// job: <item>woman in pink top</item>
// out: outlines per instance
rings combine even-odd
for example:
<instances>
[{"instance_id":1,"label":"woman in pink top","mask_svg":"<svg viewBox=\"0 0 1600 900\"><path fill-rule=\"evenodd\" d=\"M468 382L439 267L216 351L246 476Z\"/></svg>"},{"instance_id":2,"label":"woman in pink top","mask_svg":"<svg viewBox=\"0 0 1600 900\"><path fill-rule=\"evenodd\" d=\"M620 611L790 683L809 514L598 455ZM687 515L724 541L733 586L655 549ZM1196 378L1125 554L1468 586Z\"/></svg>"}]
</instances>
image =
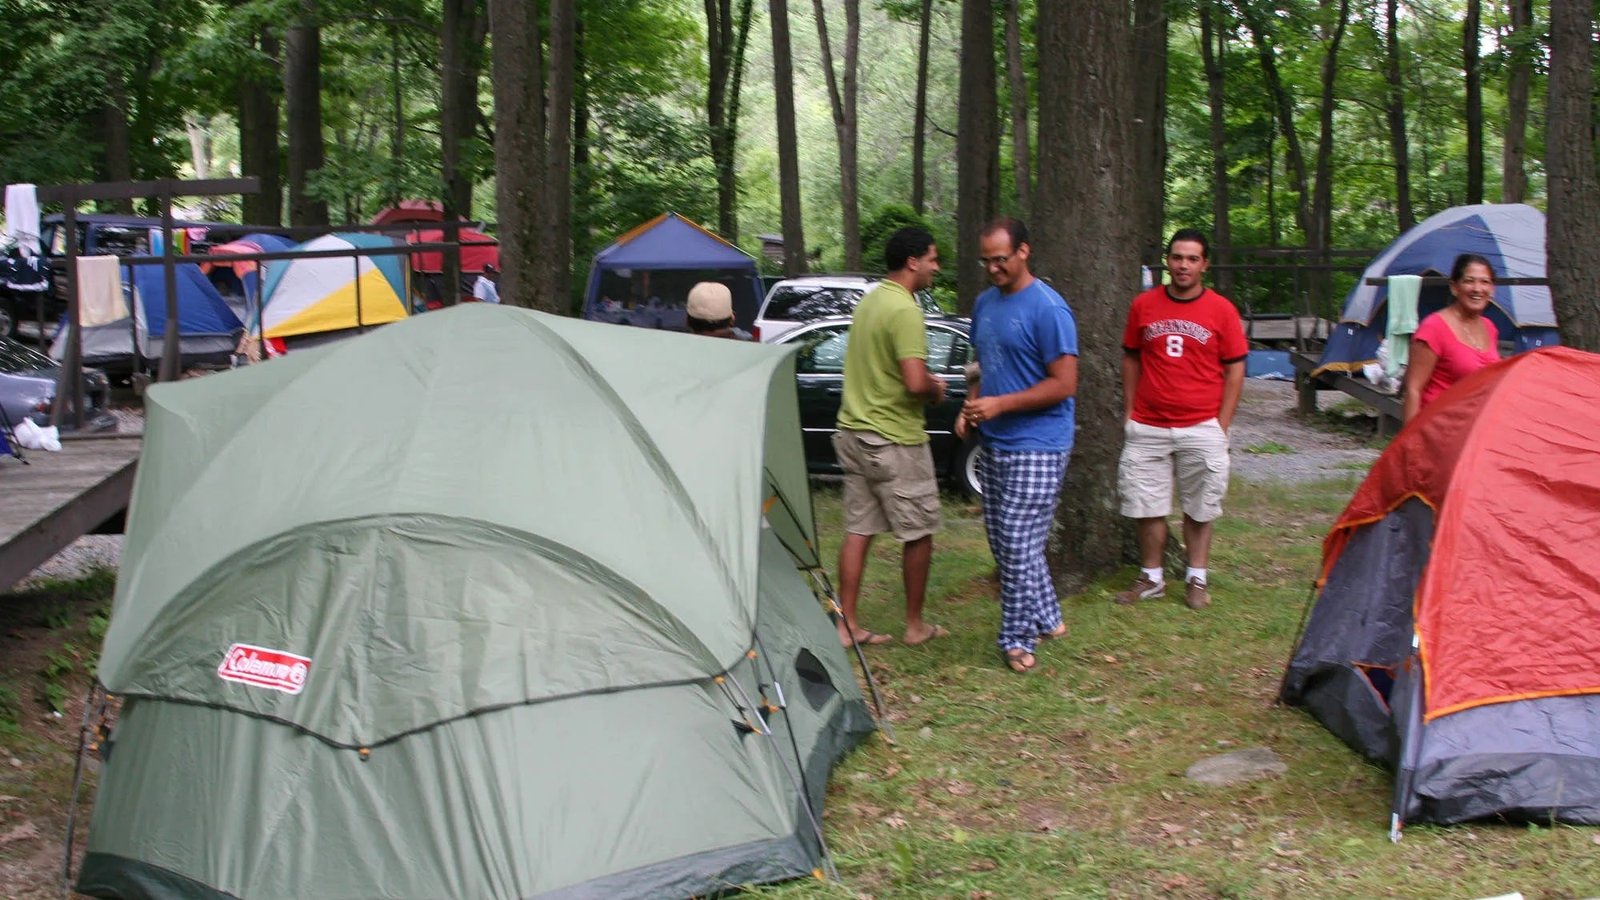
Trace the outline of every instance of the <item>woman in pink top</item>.
<instances>
[{"instance_id":1,"label":"woman in pink top","mask_svg":"<svg viewBox=\"0 0 1600 900\"><path fill-rule=\"evenodd\" d=\"M1425 317L1412 337L1404 390L1404 418L1409 421L1424 406L1453 384L1473 372L1499 360L1497 328L1484 315L1495 290L1495 274L1488 260L1476 254L1462 254L1455 259L1449 280L1454 302L1444 309Z\"/></svg>"}]
</instances>

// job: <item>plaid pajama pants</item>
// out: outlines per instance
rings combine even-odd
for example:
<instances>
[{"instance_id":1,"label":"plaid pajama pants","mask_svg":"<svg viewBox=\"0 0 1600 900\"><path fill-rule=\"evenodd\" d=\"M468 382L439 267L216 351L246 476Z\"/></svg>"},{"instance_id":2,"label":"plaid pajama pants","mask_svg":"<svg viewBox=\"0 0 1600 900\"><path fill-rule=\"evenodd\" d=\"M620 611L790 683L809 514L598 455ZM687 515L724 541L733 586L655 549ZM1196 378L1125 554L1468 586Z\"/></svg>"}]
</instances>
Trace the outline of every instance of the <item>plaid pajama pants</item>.
<instances>
[{"instance_id":1,"label":"plaid pajama pants","mask_svg":"<svg viewBox=\"0 0 1600 900\"><path fill-rule=\"evenodd\" d=\"M979 475L983 489L983 510L989 546L999 568L1001 593L1001 622L997 643L1002 652L1013 649L1034 650L1039 635L1056 629L1062 622L1062 613L1045 557L1045 548L1071 452L996 451L986 447L980 461Z\"/></svg>"}]
</instances>

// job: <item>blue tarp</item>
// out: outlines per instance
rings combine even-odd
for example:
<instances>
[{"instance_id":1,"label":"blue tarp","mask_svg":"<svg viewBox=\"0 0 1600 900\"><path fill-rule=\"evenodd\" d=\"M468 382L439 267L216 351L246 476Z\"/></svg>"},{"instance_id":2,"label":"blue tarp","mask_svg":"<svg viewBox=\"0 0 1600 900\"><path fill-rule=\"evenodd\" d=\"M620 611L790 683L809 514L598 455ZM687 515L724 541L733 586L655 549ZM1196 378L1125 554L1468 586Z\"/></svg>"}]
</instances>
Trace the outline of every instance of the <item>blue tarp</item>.
<instances>
[{"instance_id":1,"label":"blue tarp","mask_svg":"<svg viewBox=\"0 0 1600 900\"><path fill-rule=\"evenodd\" d=\"M1419 223L1386 248L1364 272L1361 280L1348 294L1338 323L1332 330L1317 370L1353 371L1376 361L1378 345L1385 338L1387 286L1366 284L1366 279L1396 275L1448 275L1457 255L1471 252L1489 259L1499 278L1545 278L1545 218L1542 212L1525 204L1481 204L1450 208ZM1547 285L1498 285L1487 314L1503 339L1513 341L1516 352L1559 343L1552 300ZM1447 287L1424 287L1419 303L1419 318L1443 308L1452 301Z\"/></svg>"},{"instance_id":2,"label":"blue tarp","mask_svg":"<svg viewBox=\"0 0 1600 900\"><path fill-rule=\"evenodd\" d=\"M682 328L686 292L695 280L716 280L728 285L732 293L736 321L743 326L751 325L763 295L755 259L699 225L674 213L667 213L628 232L594 255L582 311L585 319L633 324L648 327ZM609 274L632 279L639 273L664 273L646 298L613 298L611 303L602 303L602 277Z\"/></svg>"}]
</instances>

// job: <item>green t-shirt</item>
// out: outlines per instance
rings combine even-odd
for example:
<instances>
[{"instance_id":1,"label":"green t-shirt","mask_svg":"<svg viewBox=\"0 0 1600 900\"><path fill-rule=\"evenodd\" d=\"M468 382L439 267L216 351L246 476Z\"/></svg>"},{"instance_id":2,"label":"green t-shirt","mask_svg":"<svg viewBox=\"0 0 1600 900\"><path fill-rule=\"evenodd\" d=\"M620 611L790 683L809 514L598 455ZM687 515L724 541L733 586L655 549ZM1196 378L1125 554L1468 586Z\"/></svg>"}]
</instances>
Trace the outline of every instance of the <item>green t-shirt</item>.
<instances>
[{"instance_id":1,"label":"green t-shirt","mask_svg":"<svg viewBox=\"0 0 1600 900\"><path fill-rule=\"evenodd\" d=\"M927 359L927 341L923 312L907 289L887 278L865 296L855 309L845 356L843 397L837 420L838 428L874 432L895 443L910 446L927 443L923 399L906 389L899 364L900 359Z\"/></svg>"}]
</instances>

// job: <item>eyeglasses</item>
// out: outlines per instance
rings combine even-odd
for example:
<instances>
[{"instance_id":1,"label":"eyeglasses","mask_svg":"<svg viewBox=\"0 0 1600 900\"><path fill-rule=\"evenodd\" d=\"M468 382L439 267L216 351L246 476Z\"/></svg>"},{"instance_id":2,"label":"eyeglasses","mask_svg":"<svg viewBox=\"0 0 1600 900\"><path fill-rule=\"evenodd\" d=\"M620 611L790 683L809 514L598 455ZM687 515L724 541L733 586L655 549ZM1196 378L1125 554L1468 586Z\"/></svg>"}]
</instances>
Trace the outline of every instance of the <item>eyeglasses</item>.
<instances>
[{"instance_id":1,"label":"eyeglasses","mask_svg":"<svg viewBox=\"0 0 1600 900\"><path fill-rule=\"evenodd\" d=\"M983 269L987 269L996 266L1003 266L1013 257L1010 255L1001 255L1003 256L985 257L979 257L977 261Z\"/></svg>"}]
</instances>

